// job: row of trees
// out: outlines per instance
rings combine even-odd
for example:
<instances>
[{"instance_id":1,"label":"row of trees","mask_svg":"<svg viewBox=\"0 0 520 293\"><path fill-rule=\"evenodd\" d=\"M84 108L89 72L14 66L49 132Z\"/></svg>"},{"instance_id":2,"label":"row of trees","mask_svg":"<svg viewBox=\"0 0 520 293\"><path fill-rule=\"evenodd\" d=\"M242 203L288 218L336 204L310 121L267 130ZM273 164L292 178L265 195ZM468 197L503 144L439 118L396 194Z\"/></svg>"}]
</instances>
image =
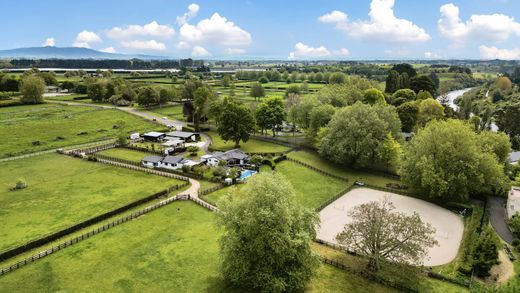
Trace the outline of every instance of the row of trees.
<instances>
[{"instance_id":1,"label":"row of trees","mask_svg":"<svg viewBox=\"0 0 520 293\"><path fill-rule=\"evenodd\" d=\"M276 70L268 70L266 71L236 71L235 77L240 80L253 80L258 81L264 83L271 81L281 82L279 81L289 82L306 81L316 83L328 83L332 84L339 83L343 83L346 78L345 74L341 72L333 72L301 73L294 71L290 73L286 71L282 73Z\"/></svg>"}]
</instances>

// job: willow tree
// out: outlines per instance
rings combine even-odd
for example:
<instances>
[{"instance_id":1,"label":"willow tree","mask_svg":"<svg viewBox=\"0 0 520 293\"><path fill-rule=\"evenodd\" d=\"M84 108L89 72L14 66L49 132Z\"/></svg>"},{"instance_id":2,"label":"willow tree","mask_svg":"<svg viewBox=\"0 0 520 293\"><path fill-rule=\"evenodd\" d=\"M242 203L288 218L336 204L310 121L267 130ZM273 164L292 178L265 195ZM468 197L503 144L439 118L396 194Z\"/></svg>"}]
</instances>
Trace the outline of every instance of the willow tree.
<instances>
[{"instance_id":1,"label":"willow tree","mask_svg":"<svg viewBox=\"0 0 520 293\"><path fill-rule=\"evenodd\" d=\"M261 173L251 178L245 186L240 190L240 196L230 196L219 203L220 210L218 219L218 223L225 229L220 242L222 259L222 271L224 276L230 283L243 288L253 289L264 292L293 292L302 290L313 275L319 263L319 257L312 252L311 242L316 235L315 228L320 220L313 210L304 207L295 200L295 191L285 178L275 173Z\"/></svg>"}]
</instances>

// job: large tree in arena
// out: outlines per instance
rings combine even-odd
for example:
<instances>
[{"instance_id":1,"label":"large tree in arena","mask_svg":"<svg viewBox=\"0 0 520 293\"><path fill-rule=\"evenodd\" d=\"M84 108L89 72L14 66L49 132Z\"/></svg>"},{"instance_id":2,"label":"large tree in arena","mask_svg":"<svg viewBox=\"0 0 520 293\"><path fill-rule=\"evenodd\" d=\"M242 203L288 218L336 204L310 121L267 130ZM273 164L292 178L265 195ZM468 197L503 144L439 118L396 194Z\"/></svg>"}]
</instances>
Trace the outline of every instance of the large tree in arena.
<instances>
[{"instance_id":1,"label":"large tree in arena","mask_svg":"<svg viewBox=\"0 0 520 293\"><path fill-rule=\"evenodd\" d=\"M380 269L382 260L401 263L420 264L426 255L428 248L438 244L433 237L435 230L429 223L424 223L416 211L411 216L400 212L394 212L395 208L390 199L387 197L380 201L375 201L359 205L355 207L348 212L348 216L352 218L352 222L346 224L343 231L336 236L337 241L349 250L367 256L369 260L367 269L375 271Z\"/></svg>"},{"instance_id":2,"label":"large tree in arena","mask_svg":"<svg viewBox=\"0 0 520 293\"><path fill-rule=\"evenodd\" d=\"M225 229L220 242L222 258L222 271L225 278L231 283L239 287L266 292L293 292L302 290L313 275L319 263L319 258L312 252L311 242L316 235L315 228L319 222L317 214L312 210L304 207L295 200L295 192L290 183L283 177L274 173L261 173L251 178L245 186L239 191L240 196L229 196L219 203L218 223Z\"/></svg>"}]
</instances>

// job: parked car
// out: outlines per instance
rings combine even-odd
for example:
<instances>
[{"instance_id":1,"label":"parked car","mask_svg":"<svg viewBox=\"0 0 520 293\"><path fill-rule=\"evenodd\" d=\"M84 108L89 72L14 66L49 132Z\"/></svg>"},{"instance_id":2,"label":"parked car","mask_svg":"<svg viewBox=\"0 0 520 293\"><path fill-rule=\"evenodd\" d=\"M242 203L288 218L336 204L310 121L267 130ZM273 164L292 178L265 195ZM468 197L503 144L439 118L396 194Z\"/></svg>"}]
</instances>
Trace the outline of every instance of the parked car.
<instances>
[{"instance_id":1,"label":"parked car","mask_svg":"<svg viewBox=\"0 0 520 293\"><path fill-rule=\"evenodd\" d=\"M355 180L354 185L359 186L365 186L365 183L360 181L356 181Z\"/></svg>"}]
</instances>

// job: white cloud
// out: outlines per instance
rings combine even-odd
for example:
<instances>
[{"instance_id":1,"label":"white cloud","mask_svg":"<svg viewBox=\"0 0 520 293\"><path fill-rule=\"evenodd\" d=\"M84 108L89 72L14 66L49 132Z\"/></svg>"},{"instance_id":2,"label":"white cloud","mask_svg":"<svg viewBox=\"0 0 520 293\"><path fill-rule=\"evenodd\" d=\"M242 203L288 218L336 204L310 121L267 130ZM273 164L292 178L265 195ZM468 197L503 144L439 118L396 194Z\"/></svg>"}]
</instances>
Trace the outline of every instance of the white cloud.
<instances>
[{"instance_id":1,"label":"white cloud","mask_svg":"<svg viewBox=\"0 0 520 293\"><path fill-rule=\"evenodd\" d=\"M502 14L480 15L473 15L465 22L461 21L459 8L455 5L450 3L440 7L441 17L438 22L438 27L440 34L459 42L463 42L468 39L484 39L492 41L503 41L508 40L512 35L520 36L520 23L516 22L513 17Z\"/></svg>"},{"instance_id":2,"label":"white cloud","mask_svg":"<svg viewBox=\"0 0 520 293\"><path fill-rule=\"evenodd\" d=\"M342 48L338 50L334 50L332 53L333 55L342 56L346 56L350 54L349 50L345 48Z\"/></svg>"},{"instance_id":3,"label":"white cloud","mask_svg":"<svg viewBox=\"0 0 520 293\"><path fill-rule=\"evenodd\" d=\"M204 48L200 46L194 46L191 54L192 56L197 57L210 56L212 55L209 51Z\"/></svg>"},{"instance_id":4,"label":"white cloud","mask_svg":"<svg viewBox=\"0 0 520 293\"><path fill-rule=\"evenodd\" d=\"M100 49L99 51L107 53L116 53L116 50L112 47L111 46L103 49Z\"/></svg>"},{"instance_id":5,"label":"white cloud","mask_svg":"<svg viewBox=\"0 0 520 293\"><path fill-rule=\"evenodd\" d=\"M45 42L41 45L44 46L49 46L54 47L55 45L55 39L53 38L47 38Z\"/></svg>"},{"instance_id":6,"label":"white cloud","mask_svg":"<svg viewBox=\"0 0 520 293\"><path fill-rule=\"evenodd\" d=\"M349 50L342 48L339 50L332 51L332 52L323 46L317 47L311 47L299 41L295 46L293 51L289 53L288 59L297 59L314 58L318 58L338 56L345 56L349 54Z\"/></svg>"},{"instance_id":7,"label":"white cloud","mask_svg":"<svg viewBox=\"0 0 520 293\"><path fill-rule=\"evenodd\" d=\"M246 52L246 50L241 48L228 48L224 50L224 54L229 55L238 55L245 54Z\"/></svg>"},{"instance_id":8,"label":"white cloud","mask_svg":"<svg viewBox=\"0 0 520 293\"><path fill-rule=\"evenodd\" d=\"M323 15L318 18L319 21L325 23L332 23L347 22L348 18L347 14L346 14L343 12L336 10L333 11L327 14Z\"/></svg>"},{"instance_id":9,"label":"white cloud","mask_svg":"<svg viewBox=\"0 0 520 293\"><path fill-rule=\"evenodd\" d=\"M479 47L481 58L486 59L491 59L512 60L520 60L520 48L506 49L500 49L494 46L490 47L483 45Z\"/></svg>"},{"instance_id":10,"label":"white cloud","mask_svg":"<svg viewBox=\"0 0 520 293\"><path fill-rule=\"evenodd\" d=\"M118 40L125 40L130 39L136 36L142 37L143 36L159 37L166 38L173 36L175 34L175 30L171 26L158 24L155 20L149 23L142 26L140 25L130 25L123 27L115 27L111 29L107 32L107 37Z\"/></svg>"},{"instance_id":11,"label":"white cloud","mask_svg":"<svg viewBox=\"0 0 520 293\"><path fill-rule=\"evenodd\" d=\"M181 50L190 49L191 47L191 45L186 42L182 41L181 41L176 44L176 48Z\"/></svg>"},{"instance_id":12,"label":"white cloud","mask_svg":"<svg viewBox=\"0 0 520 293\"><path fill-rule=\"evenodd\" d=\"M424 57L428 59L443 59L441 58L443 57L438 54L434 52L429 52L429 51L424 53Z\"/></svg>"},{"instance_id":13,"label":"white cloud","mask_svg":"<svg viewBox=\"0 0 520 293\"><path fill-rule=\"evenodd\" d=\"M382 41L401 43L424 42L432 39L426 31L409 20L397 18L394 14L393 6L396 0L372 0L369 15L371 20L349 22L346 14L339 11L334 11L328 14L323 15L318 18L319 21L327 23L335 23L336 29L344 31L349 36L356 39Z\"/></svg>"},{"instance_id":14,"label":"white cloud","mask_svg":"<svg viewBox=\"0 0 520 293\"><path fill-rule=\"evenodd\" d=\"M139 40L133 40L131 41L122 41L121 44L123 47L132 49L143 50L150 50L161 51L166 49L166 47L164 43L158 42L154 40L143 41Z\"/></svg>"},{"instance_id":15,"label":"white cloud","mask_svg":"<svg viewBox=\"0 0 520 293\"><path fill-rule=\"evenodd\" d=\"M83 47L88 48L90 47L90 43L98 43L102 42L102 40L96 33L85 30L81 31L83 32L78 33L73 44L73 46L78 47Z\"/></svg>"},{"instance_id":16,"label":"white cloud","mask_svg":"<svg viewBox=\"0 0 520 293\"><path fill-rule=\"evenodd\" d=\"M177 16L176 18L176 22L180 25L184 25L185 24L190 20L196 16L200 8L198 4L193 3L188 6L188 11L181 16Z\"/></svg>"},{"instance_id":17,"label":"white cloud","mask_svg":"<svg viewBox=\"0 0 520 293\"><path fill-rule=\"evenodd\" d=\"M203 19L198 24L194 25L186 23L180 27L180 35L182 40L188 43L192 44L211 43L222 46L240 46L249 45L251 42L251 34L236 25L233 21L228 21L226 17L221 17L218 13L214 13L209 19Z\"/></svg>"}]
</instances>

